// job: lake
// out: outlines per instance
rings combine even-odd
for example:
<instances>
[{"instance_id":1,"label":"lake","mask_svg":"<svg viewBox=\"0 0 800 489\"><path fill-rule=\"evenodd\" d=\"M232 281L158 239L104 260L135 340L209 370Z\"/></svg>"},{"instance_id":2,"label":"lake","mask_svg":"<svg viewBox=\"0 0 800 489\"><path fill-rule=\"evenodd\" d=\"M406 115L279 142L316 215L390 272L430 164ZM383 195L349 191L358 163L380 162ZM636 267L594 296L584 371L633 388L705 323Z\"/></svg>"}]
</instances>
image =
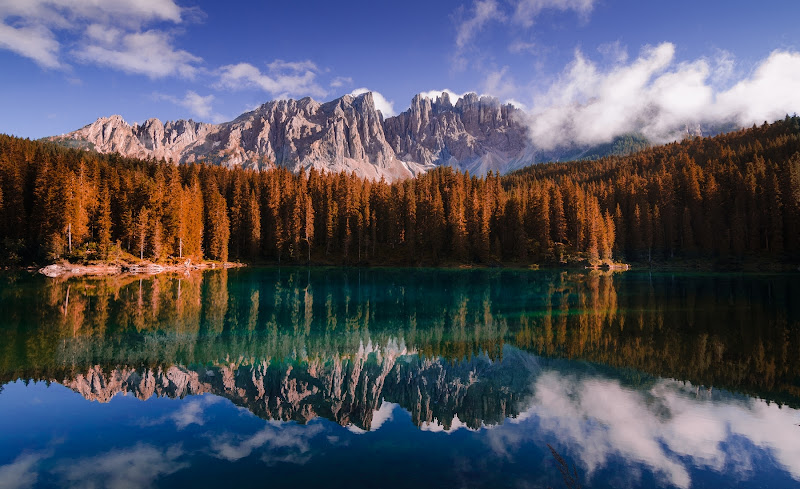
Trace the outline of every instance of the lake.
<instances>
[{"instance_id":1,"label":"lake","mask_svg":"<svg viewBox=\"0 0 800 489\"><path fill-rule=\"evenodd\" d=\"M0 276L0 487L312 487L679 487L800 487L800 282L798 274L750 275L627 272L621 273L544 271L297 268L252 268L179 276L52 279L25 273Z\"/></svg>"}]
</instances>

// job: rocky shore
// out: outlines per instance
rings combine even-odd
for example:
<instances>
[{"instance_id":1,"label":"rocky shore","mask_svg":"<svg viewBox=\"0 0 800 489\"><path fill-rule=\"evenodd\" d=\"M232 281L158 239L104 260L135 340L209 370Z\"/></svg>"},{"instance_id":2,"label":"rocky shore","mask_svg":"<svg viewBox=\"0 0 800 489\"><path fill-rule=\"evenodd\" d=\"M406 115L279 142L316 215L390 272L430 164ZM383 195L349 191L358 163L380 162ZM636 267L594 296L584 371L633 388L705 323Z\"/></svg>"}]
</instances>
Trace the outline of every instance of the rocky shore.
<instances>
[{"instance_id":1,"label":"rocky shore","mask_svg":"<svg viewBox=\"0 0 800 489\"><path fill-rule=\"evenodd\" d=\"M46 266L38 270L39 273L51 278L64 278L78 276L104 276L124 274L144 274L151 275L168 272L175 273L186 273L197 270L206 270L222 268L235 268L242 267L245 265L237 262L201 262L195 263L188 260L179 264L131 263L104 263L83 265L64 262Z\"/></svg>"}]
</instances>

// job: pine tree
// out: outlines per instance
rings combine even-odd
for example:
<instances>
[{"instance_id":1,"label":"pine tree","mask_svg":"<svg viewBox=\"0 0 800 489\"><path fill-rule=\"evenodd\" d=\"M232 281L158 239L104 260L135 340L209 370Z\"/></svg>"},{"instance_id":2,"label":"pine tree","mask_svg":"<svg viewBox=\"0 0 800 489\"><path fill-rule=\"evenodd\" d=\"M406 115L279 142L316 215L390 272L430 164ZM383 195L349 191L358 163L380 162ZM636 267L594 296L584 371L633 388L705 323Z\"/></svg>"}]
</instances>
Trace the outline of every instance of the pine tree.
<instances>
[{"instance_id":1,"label":"pine tree","mask_svg":"<svg viewBox=\"0 0 800 489\"><path fill-rule=\"evenodd\" d=\"M309 264L311 260L311 251L314 234L314 211L311 203L311 199L307 198L305 202L304 231L304 238L307 245L308 255L307 255Z\"/></svg>"},{"instance_id":2,"label":"pine tree","mask_svg":"<svg viewBox=\"0 0 800 489\"><path fill-rule=\"evenodd\" d=\"M101 192L100 206L98 220L98 238L100 255L103 260L108 260L111 244L112 219L111 216L111 203L107 186Z\"/></svg>"},{"instance_id":3,"label":"pine tree","mask_svg":"<svg viewBox=\"0 0 800 489\"><path fill-rule=\"evenodd\" d=\"M136 219L136 235L140 260L144 259L144 255L150 219L150 210L146 207L140 208L140 210Z\"/></svg>"},{"instance_id":4,"label":"pine tree","mask_svg":"<svg viewBox=\"0 0 800 489\"><path fill-rule=\"evenodd\" d=\"M261 215L257 197L254 191L250 190L246 203L245 210L245 219L246 241L248 252L248 257L252 259L256 258L261 247Z\"/></svg>"},{"instance_id":5,"label":"pine tree","mask_svg":"<svg viewBox=\"0 0 800 489\"><path fill-rule=\"evenodd\" d=\"M552 241L559 243L565 243L567 240L567 224L566 222L562 194L558 186L554 186L552 190L551 201L551 215L550 222L552 227L551 232Z\"/></svg>"},{"instance_id":6,"label":"pine tree","mask_svg":"<svg viewBox=\"0 0 800 489\"><path fill-rule=\"evenodd\" d=\"M216 183L209 181L204 185L203 200L205 205L204 216L205 249L209 258L224 262L228 260L228 250L230 235L229 220L225 200L222 196L217 188Z\"/></svg>"}]
</instances>

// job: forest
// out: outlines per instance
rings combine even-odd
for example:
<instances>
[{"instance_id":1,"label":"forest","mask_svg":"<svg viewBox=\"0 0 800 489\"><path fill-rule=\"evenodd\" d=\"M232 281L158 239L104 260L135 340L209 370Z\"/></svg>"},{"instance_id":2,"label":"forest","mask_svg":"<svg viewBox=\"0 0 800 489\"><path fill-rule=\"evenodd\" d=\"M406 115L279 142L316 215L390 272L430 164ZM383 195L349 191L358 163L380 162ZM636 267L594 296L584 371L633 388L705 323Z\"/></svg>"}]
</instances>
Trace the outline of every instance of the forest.
<instances>
[{"instance_id":1,"label":"forest","mask_svg":"<svg viewBox=\"0 0 800 489\"><path fill-rule=\"evenodd\" d=\"M792 263L800 256L800 118L788 116L783 120L709 138L695 138L643 150L628 156L611 156L592 161L537 164L503 177L493 173L481 178L443 166L414 179L390 183L359 178L353 174L320 172L314 168L296 175L280 167L260 172L202 164L178 165L163 161L145 161L66 148L46 142L0 136L0 262L9 265L39 264L51 261L136 260L167 262L194 260L361 265L541 264L633 262L656 263L685 259L733 262L752 260Z\"/></svg>"}]
</instances>

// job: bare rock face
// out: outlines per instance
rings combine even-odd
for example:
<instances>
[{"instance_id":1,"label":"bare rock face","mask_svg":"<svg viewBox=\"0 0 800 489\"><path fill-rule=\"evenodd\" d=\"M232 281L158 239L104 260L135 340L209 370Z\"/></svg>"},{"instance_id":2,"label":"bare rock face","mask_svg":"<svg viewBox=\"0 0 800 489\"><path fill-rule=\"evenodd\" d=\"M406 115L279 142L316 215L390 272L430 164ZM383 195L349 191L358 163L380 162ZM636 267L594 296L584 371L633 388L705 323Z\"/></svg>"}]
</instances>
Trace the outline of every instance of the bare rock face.
<instances>
[{"instance_id":1,"label":"bare rock face","mask_svg":"<svg viewBox=\"0 0 800 489\"><path fill-rule=\"evenodd\" d=\"M415 96L408 111L385 121L387 139L401 159L409 159L431 165L449 165L481 175L491 171L505 171L510 163L524 157L528 145L525 127L521 124L519 111L512 104L503 105L496 99L489 97L479 97L473 93L466 95L453 104L446 92L434 100L420 95Z\"/></svg>"},{"instance_id":2,"label":"bare rock face","mask_svg":"<svg viewBox=\"0 0 800 489\"><path fill-rule=\"evenodd\" d=\"M139 124L129 125L119 116L101 118L77 131L50 139L62 143L108 153L116 152L128 157L166 159L178 163L205 161L230 167L239 166L260 170L280 165L296 172L312 168L333 172L353 172L362 177L392 181L412 177L440 165L449 165L478 174L494 171L503 171L525 157L526 132L518 117L518 110L511 105L501 105L496 99L468 94L453 104L446 93L434 100L417 95L406 112L385 120L375 106L372 93L368 92L355 97L347 95L327 103L320 103L310 99L271 101L226 123L216 125L182 120L164 123L154 118Z\"/></svg>"},{"instance_id":3,"label":"bare rock face","mask_svg":"<svg viewBox=\"0 0 800 489\"><path fill-rule=\"evenodd\" d=\"M165 159L177 162L182 161L181 156L195 146L202 143L215 126L210 124L182 120L163 124L157 119L149 119L140 125L136 124L131 126L117 114L106 118L101 118L83 128L63 136L50 138L51 140L76 143L80 146L103 153L111 153L116 152L128 157Z\"/></svg>"},{"instance_id":4,"label":"bare rock face","mask_svg":"<svg viewBox=\"0 0 800 489\"><path fill-rule=\"evenodd\" d=\"M379 350L363 351L350 355L308 359L299 363L267 358L250 364L233 364L194 368L176 365L157 368L143 367L89 368L86 373L69 374L63 380L51 378L94 402L108 402L117 394L130 394L143 400L155 397L181 398L208 393L223 397L265 419L306 423L315 417L323 417L344 426L354 426L364 430L371 428L374 415L384 400L398 404L408 411L417 426L438 425L448 431L456 418L471 428L502 423L506 417L518 415L531 395L533 380L540 370L531 356L512 349L505 350L503 361L492 361L483 356L453 363L439 358L423 358L405 351Z\"/></svg>"}]
</instances>

